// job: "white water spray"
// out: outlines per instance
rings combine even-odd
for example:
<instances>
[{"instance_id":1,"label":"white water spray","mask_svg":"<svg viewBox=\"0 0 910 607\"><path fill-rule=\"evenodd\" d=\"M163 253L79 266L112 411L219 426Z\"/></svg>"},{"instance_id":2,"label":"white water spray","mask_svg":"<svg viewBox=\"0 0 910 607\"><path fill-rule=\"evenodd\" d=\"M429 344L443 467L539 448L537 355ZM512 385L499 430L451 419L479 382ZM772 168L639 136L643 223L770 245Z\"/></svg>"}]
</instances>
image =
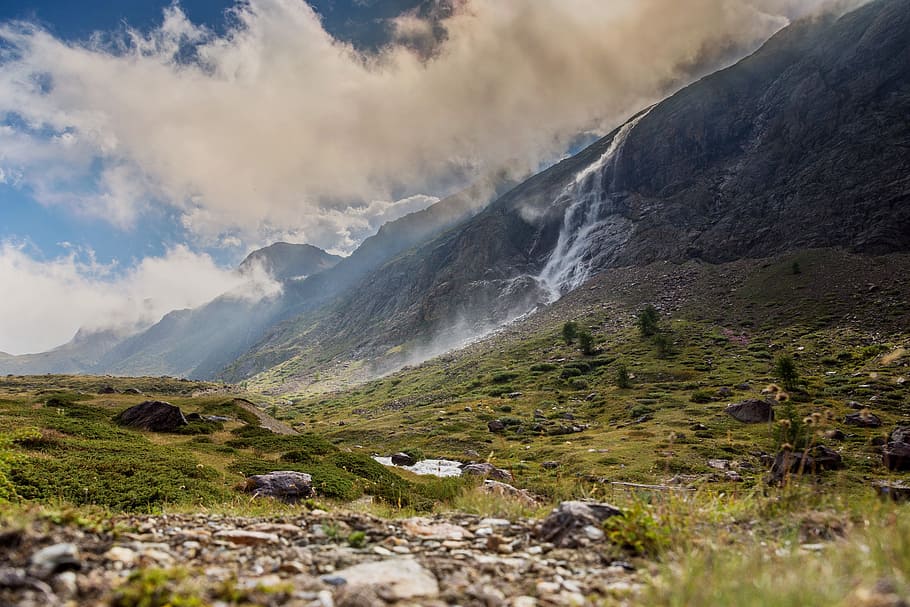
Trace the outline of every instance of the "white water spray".
<instances>
[{"instance_id":1,"label":"white water spray","mask_svg":"<svg viewBox=\"0 0 910 607\"><path fill-rule=\"evenodd\" d=\"M569 203L556 246L547 263L538 276L537 281L548 293L548 303L551 303L582 284L589 278L591 261L586 255L591 249L592 237L605 222L605 210L615 190L615 171L622 154L623 146L632 130L649 112L644 112L621 127L614 137L605 153L595 162L578 173L553 204Z\"/></svg>"}]
</instances>

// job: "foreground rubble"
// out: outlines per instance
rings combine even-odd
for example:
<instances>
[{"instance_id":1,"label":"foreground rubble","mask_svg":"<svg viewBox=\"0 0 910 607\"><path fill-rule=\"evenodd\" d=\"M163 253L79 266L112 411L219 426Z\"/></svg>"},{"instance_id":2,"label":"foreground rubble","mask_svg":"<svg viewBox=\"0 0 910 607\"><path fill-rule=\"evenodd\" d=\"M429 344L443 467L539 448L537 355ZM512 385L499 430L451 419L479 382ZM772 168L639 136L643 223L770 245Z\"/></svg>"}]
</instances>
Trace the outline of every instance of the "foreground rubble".
<instances>
[{"instance_id":1,"label":"foreground rubble","mask_svg":"<svg viewBox=\"0 0 910 607\"><path fill-rule=\"evenodd\" d=\"M227 517L214 515L119 516L102 530L38 519L24 527L0 530L0 605L41 606L68 605L284 605L313 607L379 605L580 605L633 595L640 586L640 576L631 564L610 557L618 553L582 525L566 533L577 533L570 550L542 540L539 521L516 521L457 514L433 517L388 520L357 513L326 513L318 510L301 515L276 519Z\"/></svg>"}]
</instances>

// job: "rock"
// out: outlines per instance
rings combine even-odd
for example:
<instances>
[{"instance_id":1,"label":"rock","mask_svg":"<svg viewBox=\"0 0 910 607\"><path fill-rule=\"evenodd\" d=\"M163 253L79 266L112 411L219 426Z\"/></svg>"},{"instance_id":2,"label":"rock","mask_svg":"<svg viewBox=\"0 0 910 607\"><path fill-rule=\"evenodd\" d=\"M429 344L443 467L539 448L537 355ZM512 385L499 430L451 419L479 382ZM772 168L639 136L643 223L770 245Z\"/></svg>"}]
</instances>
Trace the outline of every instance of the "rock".
<instances>
[{"instance_id":1,"label":"rock","mask_svg":"<svg viewBox=\"0 0 910 607\"><path fill-rule=\"evenodd\" d=\"M539 409L535 409L534 414L533 413L535 419L546 419L546 416L543 410L538 408Z\"/></svg>"},{"instance_id":2,"label":"rock","mask_svg":"<svg viewBox=\"0 0 910 607\"><path fill-rule=\"evenodd\" d=\"M437 579L427 570L414 560L406 558L404 559L393 559L359 564L336 572L331 576L337 580L343 580L343 594L347 596L363 590L372 591L380 598L388 602L421 598L435 598L440 594Z\"/></svg>"},{"instance_id":3,"label":"rock","mask_svg":"<svg viewBox=\"0 0 910 607\"><path fill-rule=\"evenodd\" d=\"M838 429L833 429L825 432L825 437L831 440L841 441L845 439L846 437L845 433Z\"/></svg>"},{"instance_id":4,"label":"rock","mask_svg":"<svg viewBox=\"0 0 910 607\"><path fill-rule=\"evenodd\" d=\"M541 464L541 467L545 469L550 469L548 470L556 469L560 466L559 462L555 461L546 461Z\"/></svg>"},{"instance_id":5,"label":"rock","mask_svg":"<svg viewBox=\"0 0 910 607\"><path fill-rule=\"evenodd\" d=\"M47 579L56 574L66 571L78 571L82 568L78 547L71 543L60 543L42 549L33 554L30 561L29 574L41 579Z\"/></svg>"},{"instance_id":6,"label":"rock","mask_svg":"<svg viewBox=\"0 0 910 607\"><path fill-rule=\"evenodd\" d=\"M570 421L574 421L575 417L572 413L568 412L562 412L559 417L564 420Z\"/></svg>"},{"instance_id":7,"label":"rock","mask_svg":"<svg viewBox=\"0 0 910 607\"><path fill-rule=\"evenodd\" d=\"M482 476L485 478L490 478L503 481L513 481L513 476L509 471L497 468L491 464L484 462L485 463L469 464L465 465L462 469L463 474Z\"/></svg>"},{"instance_id":8,"label":"rock","mask_svg":"<svg viewBox=\"0 0 910 607\"><path fill-rule=\"evenodd\" d=\"M226 541L236 544L249 546L253 546L272 543L277 543L279 539L277 534L257 531L237 530L222 530L215 534L214 539Z\"/></svg>"},{"instance_id":9,"label":"rock","mask_svg":"<svg viewBox=\"0 0 910 607\"><path fill-rule=\"evenodd\" d=\"M882 452L883 464L891 471L905 471L910 470L910 443L892 441L883 447Z\"/></svg>"},{"instance_id":10,"label":"rock","mask_svg":"<svg viewBox=\"0 0 910 607\"><path fill-rule=\"evenodd\" d=\"M847 407L851 409L857 410L861 410L865 408L865 406L860 403L856 401L848 401L846 404Z\"/></svg>"},{"instance_id":11,"label":"rock","mask_svg":"<svg viewBox=\"0 0 910 607\"><path fill-rule=\"evenodd\" d=\"M844 419L845 424L863 427L880 427L882 423L881 419L877 416L865 410L859 412L847 415Z\"/></svg>"},{"instance_id":12,"label":"rock","mask_svg":"<svg viewBox=\"0 0 910 607\"><path fill-rule=\"evenodd\" d=\"M120 546L114 546L107 551L103 556L108 560L116 563L120 563L128 567L133 565L136 561L138 557L136 552L128 548Z\"/></svg>"},{"instance_id":13,"label":"rock","mask_svg":"<svg viewBox=\"0 0 910 607\"><path fill-rule=\"evenodd\" d=\"M107 385L102 387L98 390L98 394L101 395L116 394L116 390L111 386Z\"/></svg>"},{"instance_id":14,"label":"rock","mask_svg":"<svg viewBox=\"0 0 910 607\"><path fill-rule=\"evenodd\" d=\"M723 471L725 470L732 469L732 464L731 460L723 459L707 459L707 465L712 468Z\"/></svg>"},{"instance_id":15,"label":"rock","mask_svg":"<svg viewBox=\"0 0 910 607\"><path fill-rule=\"evenodd\" d=\"M529 505L535 505L538 501L536 497L526 490L517 488L509 484L487 479L480 488L485 493L506 497L515 498Z\"/></svg>"},{"instance_id":16,"label":"rock","mask_svg":"<svg viewBox=\"0 0 910 607\"><path fill-rule=\"evenodd\" d=\"M910 444L910 427L906 426L897 426L890 436L890 441L893 442L907 443Z\"/></svg>"},{"instance_id":17,"label":"rock","mask_svg":"<svg viewBox=\"0 0 910 607\"><path fill-rule=\"evenodd\" d=\"M519 398L523 396L523 392L513 392L506 395L511 399L515 399Z\"/></svg>"},{"instance_id":18,"label":"rock","mask_svg":"<svg viewBox=\"0 0 910 607\"><path fill-rule=\"evenodd\" d=\"M123 394L141 395L142 391L134 387L130 387L123 390Z\"/></svg>"},{"instance_id":19,"label":"rock","mask_svg":"<svg viewBox=\"0 0 910 607\"><path fill-rule=\"evenodd\" d=\"M730 404L726 407L725 412L732 417L737 420L744 423L760 423L774 420L774 413L772 403L766 400L754 399L748 399L739 403Z\"/></svg>"},{"instance_id":20,"label":"rock","mask_svg":"<svg viewBox=\"0 0 910 607\"><path fill-rule=\"evenodd\" d=\"M825 470L832 470L842 467L843 461L839 453L821 445L817 445L805 452L784 450L777 454L772 465L770 482L774 483L782 481L787 474L816 474Z\"/></svg>"},{"instance_id":21,"label":"rock","mask_svg":"<svg viewBox=\"0 0 910 607\"><path fill-rule=\"evenodd\" d=\"M402 521L402 526L406 532L412 535L427 539L448 540L458 541L472 538L473 534L461 526L446 522L436 522L423 517L415 517Z\"/></svg>"},{"instance_id":22,"label":"rock","mask_svg":"<svg viewBox=\"0 0 910 607\"><path fill-rule=\"evenodd\" d=\"M250 476L246 480L242 488L246 493L252 493L254 497L272 497L290 503L310 497L314 494L312 486L312 478L309 474L292 471L275 471L266 474Z\"/></svg>"},{"instance_id":23,"label":"rock","mask_svg":"<svg viewBox=\"0 0 910 607\"><path fill-rule=\"evenodd\" d=\"M117 423L124 426L158 432L172 432L188 423L183 413L178 407L163 401L145 401L122 412L115 418Z\"/></svg>"},{"instance_id":24,"label":"rock","mask_svg":"<svg viewBox=\"0 0 910 607\"><path fill-rule=\"evenodd\" d=\"M690 430L695 431L703 431L708 430L708 427L702 423L693 423L689 428Z\"/></svg>"},{"instance_id":25,"label":"rock","mask_svg":"<svg viewBox=\"0 0 910 607\"><path fill-rule=\"evenodd\" d=\"M722 387L717 390L717 396L721 398L730 398L733 394L733 390L728 387Z\"/></svg>"},{"instance_id":26,"label":"rock","mask_svg":"<svg viewBox=\"0 0 910 607\"><path fill-rule=\"evenodd\" d=\"M612 516L623 516L622 511L606 503L574 501L568 501L560 504L539 526L536 531L537 539L555 544L556 546L572 548L579 546L579 538L586 537L584 531L586 527L591 526L600 527L603 521Z\"/></svg>"},{"instance_id":27,"label":"rock","mask_svg":"<svg viewBox=\"0 0 910 607\"><path fill-rule=\"evenodd\" d=\"M493 433L497 433L501 432L505 430L505 424L500 420L492 420L488 422L488 430Z\"/></svg>"},{"instance_id":28,"label":"rock","mask_svg":"<svg viewBox=\"0 0 910 607\"><path fill-rule=\"evenodd\" d=\"M187 421L189 422L193 422L194 421L199 422L203 421L203 418L199 413L195 412L189 414L185 416Z\"/></svg>"},{"instance_id":29,"label":"rock","mask_svg":"<svg viewBox=\"0 0 910 607\"><path fill-rule=\"evenodd\" d=\"M463 453L467 457L476 458L480 457L480 453L475 450L471 449L465 449Z\"/></svg>"},{"instance_id":30,"label":"rock","mask_svg":"<svg viewBox=\"0 0 910 607\"><path fill-rule=\"evenodd\" d=\"M412 466L416 464L417 460L413 457L403 452L392 454L391 459L393 465L400 466Z\"/></svg>"},{"instance_id":31,"label":"rock","mask_svg":"<svg viewBox=\"0 0 910 607\"><path fill-rule=\"evenodd\" d=\"M751 385L748 383L743 382L745 383L741 383L736 386L736 389L740 391L747 391L751 390Z\"/></svg>"},{"instance_id":32,"label":"rock","mask_svg":"<svg viewBox=\"0 0 910 607\"><path fill-rule=\"evenodd\" d=\"M890 482L881 481L873 483L873 487L878 495L883 498L902 503L910 501L910 485L907 485L902 482Z\"/></svg>"}]
</instances>

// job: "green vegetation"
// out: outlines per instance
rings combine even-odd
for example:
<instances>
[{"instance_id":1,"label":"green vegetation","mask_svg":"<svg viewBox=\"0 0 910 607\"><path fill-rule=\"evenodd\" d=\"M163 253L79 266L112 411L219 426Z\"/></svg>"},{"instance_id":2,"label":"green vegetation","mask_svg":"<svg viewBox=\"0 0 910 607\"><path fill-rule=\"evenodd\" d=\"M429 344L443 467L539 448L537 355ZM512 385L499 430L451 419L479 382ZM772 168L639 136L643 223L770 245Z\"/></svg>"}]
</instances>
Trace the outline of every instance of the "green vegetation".
<instances>
[{"instance_id":1,"label":"green vegetation","mask_svg":"<svg viewBox=\"0 0 910 607\"><path fill-rule=\"evenodd\" d=\"M785 389L790 390L795 390L798 386L799 376L794 359L790 356L786 355L781 355L775 359L775 373L781 381Z\"/></svg>"},{"instance_id":2,"label":"green vegetation","mask_svg":"<svg viewBox=\"0 0 910 607\"><path fill-rule=\"evenodd\" d=\"M659 314L655 307L651 305L649 305L639 312L637 319L639 330L642 336L649 337L656 335L659 330Z\"/></svg>"},{"instance_id":3,"label":"green vegetation","mask_svg":"<svg viewBox=\"0 0 910 607\"><path fill-rule=\"evenodd\" d=\"M579 327L577 323L573 321L569 321L564 324L562 328L561 334L567 345L572 344L578 335Z\"/></svg>"}]
</instances>

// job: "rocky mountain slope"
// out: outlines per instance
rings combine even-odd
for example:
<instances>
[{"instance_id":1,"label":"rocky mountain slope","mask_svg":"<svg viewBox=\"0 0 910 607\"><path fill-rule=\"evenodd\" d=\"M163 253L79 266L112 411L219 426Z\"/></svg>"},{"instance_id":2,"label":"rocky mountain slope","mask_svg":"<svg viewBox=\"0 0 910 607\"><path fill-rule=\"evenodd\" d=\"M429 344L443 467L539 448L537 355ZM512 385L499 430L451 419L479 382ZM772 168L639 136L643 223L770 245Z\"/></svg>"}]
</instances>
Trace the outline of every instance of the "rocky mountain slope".
<instances>
[{"instance_id":1,"label":"rocky mountain slope","mask_svg":"<svg viewBox=\"0 0 910 607\"><path fill-rule=\"evenodd\" d=\"M641 114L586 150L517 186L468 222L386 264L318 317L298 317L280 325L222 376L235 381L285 361L276 371L285 376L300 375L334 357L373 359L380 371L436 354L581 285L591 275L605 268L690 259L718 262L813 247L839 247L873 254L910 249L910 154L910 14L910 4L900 0L878 0L836 20L832 18L797 23L781 31L752 56L685 89Z\"/></svg>"}]
</instances>

